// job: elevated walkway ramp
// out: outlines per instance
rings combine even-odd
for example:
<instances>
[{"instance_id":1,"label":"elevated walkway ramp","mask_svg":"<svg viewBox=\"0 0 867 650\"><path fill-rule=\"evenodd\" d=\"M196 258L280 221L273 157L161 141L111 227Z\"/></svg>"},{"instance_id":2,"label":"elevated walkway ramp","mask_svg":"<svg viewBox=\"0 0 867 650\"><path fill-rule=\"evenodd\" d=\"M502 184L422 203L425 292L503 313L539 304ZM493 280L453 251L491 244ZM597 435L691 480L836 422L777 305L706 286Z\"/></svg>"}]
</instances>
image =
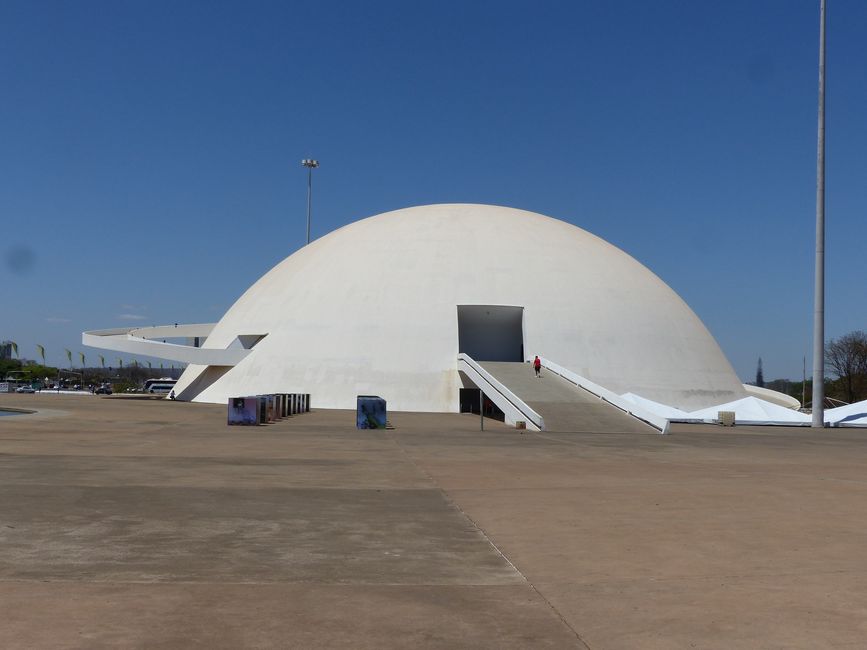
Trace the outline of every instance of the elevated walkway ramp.
<instances>
[{"instance_id":1,"label":"elevated walkway ramp","mask_svg":"<svg viewBox=\"0 0 867 650\"><path fill-rule=\"evenodd\" d=\"M537 379L531 364L518 362L496 362L480 361L479 365L543 417L545 431L609 433L657 433L654 428L545 368L542 369L542 377Z\"/></svg>"}]
</instances>

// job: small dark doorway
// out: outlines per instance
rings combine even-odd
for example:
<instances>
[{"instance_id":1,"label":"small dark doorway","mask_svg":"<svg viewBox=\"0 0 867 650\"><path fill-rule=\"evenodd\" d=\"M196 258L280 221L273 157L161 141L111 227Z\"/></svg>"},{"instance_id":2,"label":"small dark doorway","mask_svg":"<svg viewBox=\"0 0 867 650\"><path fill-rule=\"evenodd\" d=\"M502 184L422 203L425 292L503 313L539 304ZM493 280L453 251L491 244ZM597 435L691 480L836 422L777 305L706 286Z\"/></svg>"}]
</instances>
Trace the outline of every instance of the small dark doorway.
<instances>
[{"instance_id":1,"label":"small dark doorway","mask_svg":"<svg viewBox=\"0 0 867 650\"><path fill-rule=\"evenodd\" d=\"M473 413L478 414L480 407L480 391L475 388L461 388L459 391L460 413Z\"/></svg>"},{"instance_id":2,"label":"small dark doorway","mask_svg":"<svg viewBox=\"0 0 867 650\"><path fill-rule=\"evenodd\" d=\"M465 413L479 414L481 393L478 388L463 388L459 390L460 412ZM501 421L505 421L505 415L486 395L484 398L485 417L491 418Z\"/></svg>"},{"instance_id":3,"label":"small dark doorway","mask_svg":"<svg viewBox=\"0 0 867 650\"><path fill-rule=\"evenodd\" d=\"M459 352L465 353L477 361L524 361L523 340L523 307L480 305L457 305Z\"/></svg>"}]
</instances>

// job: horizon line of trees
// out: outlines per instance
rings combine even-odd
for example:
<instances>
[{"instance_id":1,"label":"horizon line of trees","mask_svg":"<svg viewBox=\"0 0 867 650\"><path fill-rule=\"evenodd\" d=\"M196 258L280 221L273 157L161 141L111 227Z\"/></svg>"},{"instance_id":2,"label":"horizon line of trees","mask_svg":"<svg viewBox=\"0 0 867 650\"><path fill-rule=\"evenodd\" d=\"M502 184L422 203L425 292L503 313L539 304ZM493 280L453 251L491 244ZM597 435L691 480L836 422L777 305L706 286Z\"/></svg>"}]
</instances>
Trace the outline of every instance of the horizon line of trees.
<instances>
[{"instance_id":1,"label":"horizon line of trees","mask_svg":"<svg viewBox=\"0 0 867 650\"><path fill-rule=\"evenodd\" d=\"M141 362L136 359L126 362L120 357L116 358L116 365L111 365L111 359L106 365L106 357L101 354L96 355L100 362L100 366L86 366L86 355L82 352L77 353L81 366L73 365L73 354L71 350L65 349L69 364L68 368L46 365L45 360L45 347L37 344L36 349L43 363L20 357L17 344L10 341L13 352L17 358L8 358L0 359L0 381L15 381L23 383L45 383L45 379L66 384L76 384L121 383L132 385L143 382L147 379L168 376L177 379L185 368L181 365L159 363L156 367L152 361Z\"/></svg>"},{"instance_id":2,"label":"horizon line of trees","mask_svg":"<svg viewBox=\"0 0 867 650\"><path fill-rule=\"evenodd\" d=\"M20 357L18 344L14 341L10 341L3 342L10 345L15 358L0 359L0 362L19 360L21 365L28 366L37 365L34 360ZM36 344L35 348L42 362L41 366L48 368L61 368L58 366L50 366L46 364L45 347L40 344ZM147 360L143 364L136 359L127 362L127 365L131 365L136 367L145 365L149 368L153 368L153 362ZM79 351L77 354L81 365L76 367L83 369L88 369L92 367L86 366L86 356L84 352ZM63 348L69 364L69 370L76 368L73 364L73 352L67 348ZM106 365L106 357L102 354L96 354L100 361L100 368L104 369L113 367L110 359L108 367ZM118 357L116 359L118 368L124 368L124 362L122 358ZM159 363L159 368L164 369L164 363ZM171 364L170 368L174 369L174 364Z\"/></svg>"},{"instance_id":3,"label":"horizon line of trees","mask_svg":"<svg viewBox=\"0 0 867 650\"><path fill-rule=\"evenodd\" d=\"M825 366L824 389L825 397L842 402L851 403L867 400L867 334L862 330L857 330L828 340L825 346ZM812 395L812 379L807 377L806 386L803 380L793 381L786 379L764 380L760 358L755 384L787 394L801 401L803 396L808 404Z\"/></svg>"}]
</instances>

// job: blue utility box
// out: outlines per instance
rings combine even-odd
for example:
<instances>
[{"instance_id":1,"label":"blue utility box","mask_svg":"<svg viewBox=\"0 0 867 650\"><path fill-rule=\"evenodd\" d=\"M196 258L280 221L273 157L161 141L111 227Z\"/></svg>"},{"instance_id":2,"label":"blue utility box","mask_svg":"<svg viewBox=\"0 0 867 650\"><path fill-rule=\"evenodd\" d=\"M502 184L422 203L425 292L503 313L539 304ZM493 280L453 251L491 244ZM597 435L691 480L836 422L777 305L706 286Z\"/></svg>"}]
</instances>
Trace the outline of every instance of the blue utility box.
<instances>
[{"instance_id":1,"label":"blue utility box","mask_svg":"<svg viewBox=\"0 0 867 650\"><path fill-rule=\"evenodd\" d=\"M377 429L386 427L386 418L387 414L386 405L386 400L378 396L360 396L357 397L357 429Z\"/></svg>"}]
</instances>

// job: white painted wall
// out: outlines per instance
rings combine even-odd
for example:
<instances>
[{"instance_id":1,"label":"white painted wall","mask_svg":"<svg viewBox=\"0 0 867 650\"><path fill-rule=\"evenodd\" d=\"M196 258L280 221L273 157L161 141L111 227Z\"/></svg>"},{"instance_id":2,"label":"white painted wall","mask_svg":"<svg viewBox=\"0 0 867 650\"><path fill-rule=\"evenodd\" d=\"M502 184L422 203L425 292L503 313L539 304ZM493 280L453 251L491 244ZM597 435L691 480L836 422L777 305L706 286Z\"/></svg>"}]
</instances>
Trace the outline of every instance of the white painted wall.
<instances>
[{"instance_id":1,"label":"white painted wall","mask_svg":"<svg viewBox=\"0 0 867 650\"><path fill-rule=\"evenodd\" d=\"M745 391L712 336L685 303L655 275L621 250L572 225L534 213L496 206L449 204L403 209L356 222L315 241L284 260L253 285L232 307L210 333L204 348L224 349L239 335L253 332L269 334L243 360L196 396L197 401L224 402L230 396L272 392L310 392L315 407L353 408L358 394L377 394L387 399L391 410L457 412L460 381L457 370L457 305L516 305L524 307L525 356L539 354L616 393L633 392L664 403L690 410L743 397ZM179 380L178 393L193 382L201 367L190 367Z\"/></svg>"}]
</instances>

